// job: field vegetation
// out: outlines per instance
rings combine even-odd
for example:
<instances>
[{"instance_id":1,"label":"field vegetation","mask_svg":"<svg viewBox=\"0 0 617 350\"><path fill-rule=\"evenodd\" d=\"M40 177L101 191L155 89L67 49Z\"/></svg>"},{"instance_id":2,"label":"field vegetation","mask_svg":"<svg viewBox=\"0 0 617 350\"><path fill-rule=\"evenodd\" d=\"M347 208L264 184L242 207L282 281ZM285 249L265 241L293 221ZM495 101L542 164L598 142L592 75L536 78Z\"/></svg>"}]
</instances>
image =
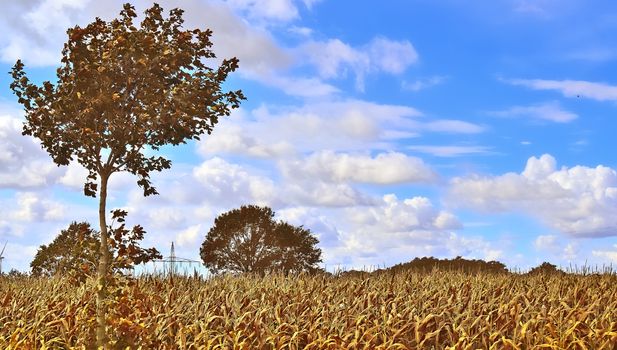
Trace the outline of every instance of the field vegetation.
<instances>
[{"instance_id":1,"label":"field vegetation","mask_svg":"<svg viewBox=\"0 0 617 350\"><path fill-rule=\"evenodd\" d=\"M545 268L526 274L484 271L473 272L440 268L429 270L399 268L363 274L266 275L223 275L205 279L198 276L184 277L143 276L120 283L112 292L114 306L110 306L107 322L112 348L151 349L519 349L613 349L617 343L617 274L564 274ZM0 349L90 349L96 341L96 324L95 279L90 279L79 285L63 277L41 278L18 276L2 276L0 286Z\"/></svg>"}]
</instances>

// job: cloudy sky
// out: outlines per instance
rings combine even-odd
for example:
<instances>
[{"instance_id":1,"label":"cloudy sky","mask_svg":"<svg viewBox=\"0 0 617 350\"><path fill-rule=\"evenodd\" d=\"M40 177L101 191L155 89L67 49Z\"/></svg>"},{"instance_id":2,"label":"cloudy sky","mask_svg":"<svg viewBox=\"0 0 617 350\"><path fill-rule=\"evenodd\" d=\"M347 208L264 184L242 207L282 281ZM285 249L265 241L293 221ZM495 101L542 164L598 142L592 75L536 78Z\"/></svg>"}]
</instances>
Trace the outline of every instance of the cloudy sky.
<instances>
[{"instance_id":1,"label":"cloudy sky","mask_svg":"<svg viewBox=\"0 0 617 350\"><path fill-rule=\"evenodd\" d=\"M177 256L199 260L199 248L216 215L244 204L269 205L280 219L309 228L319 238L326 269L390 266L420 256L477 258L503 261L509 268L528 269L546 260L559 266L617 263L617 118L617 38L617 5L613 1L555 0L440 1L400 0L383 2L324 0L180 0L159 2L167 10L177 6L185 9L186 28L211 28L217 57L239 57L240 68L227 83L230 89L242 88L248 100L201 141L161 151L173 161L172 169L152 176L160 195L144 198L132 175L116 174L111 181L109 208L127 208L130 222L142 224L148 233L144 245L155 246L167 256L170 242L175 240ZM67 27L89 23L97 16L109 21L121 11L123 1L61 0L2 1L0 12L0 73L0 244L8 241L2 270L26 270L39 245L48 243L72 221L97 222L97 200L83 197L84 171L78 164L57 168L35 140L20 134L24 115L9 88L9 70L18 58L25 62L26 70L35 81L54 80ZM133 2L140 14L152 3L139 0Z\"/></svg>"}]
</instances>

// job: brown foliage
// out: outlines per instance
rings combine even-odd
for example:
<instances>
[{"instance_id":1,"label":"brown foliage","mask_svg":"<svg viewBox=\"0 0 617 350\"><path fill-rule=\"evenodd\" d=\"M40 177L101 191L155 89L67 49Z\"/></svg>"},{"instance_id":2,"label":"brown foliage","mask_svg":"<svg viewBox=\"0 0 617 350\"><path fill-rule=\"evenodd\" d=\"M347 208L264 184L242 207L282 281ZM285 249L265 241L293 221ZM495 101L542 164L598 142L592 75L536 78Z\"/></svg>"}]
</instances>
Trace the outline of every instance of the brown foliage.
<instances>
[{"instance_id":1,"label":"brown foliage","mask_svg":"<svg viewBox=\"0 0 617 350\"><path fill-rule=\"evenodd\" d=\"M241 91L224 92L221 86L229 74L239 66L236 58L223 60L217 70L206 66L204 60L216 57L211 49L210 30L183 30L182 9L171 10L167 19L162 16L162 8L156 4L147 11L139 29L134 26L135 10L127 3L118 18L107 23L99 18L84 28L77 26L68 30L68 40L62 52L62 65L57 71L58 81L54 84L46 80L40 87L30 82L21 61L17 61L12 70L13 81L10 86L25 110L26 122L22 132L40 139L43 147L58 165L68 165L74 158L90 172L84 188L85 195L95 197L97 175L126 171L138 176L138 185L143 188L145 196L158 193L148 180L150 172L171 168L170 161L162 157L146 157L143 152L148 148L156 150L167 144L177 145L211 132L221 116L229 115L231 108L237 108L244 97Z\"/></svg>"},{"instance_id":2,"label":"brown foliage","mask_svg":"<svg viewBox=\"0 0 617 350\"><path fill-rule=\"evenodd\" d=\"M318 240L312 235L310 230L283 222L275 222L273 218L275 214L271 208L249 205L223 213L216 218L213 226L208 232L200 250L200 255L205 266L214 273L224 272L241 273L247 272L262 274L275 271L292 272L317 272L316 264L321 261L321 250L316 247Z\"/></svg>"},{"instance_id":3,"label":"brown foliage","mask_svg":"<svg viewBox=\"0 0 617 350\"><path fill-rule=\"evenodd\" d=\"M48 245L41 245L30 265L33 276L37 277L44 276L63 275L77 283L82 283L87 277L96 275L96 267L100 257L99 241L99 233L91 228L88 222L73 222L65 229ZM112 215L113 219L121 225L114 228L114 221L108 228L111 234L109 245L110 254L113 259L111 265L111 272L117 272L124 269L129 269L136 265L148 262L154 259L161 259L162 255L154 248L145 249L138 246L146 231L138 224L130 230L126 229L124 223L127 212L120 210L113 210Z\"/></svg>"}]
</instances>

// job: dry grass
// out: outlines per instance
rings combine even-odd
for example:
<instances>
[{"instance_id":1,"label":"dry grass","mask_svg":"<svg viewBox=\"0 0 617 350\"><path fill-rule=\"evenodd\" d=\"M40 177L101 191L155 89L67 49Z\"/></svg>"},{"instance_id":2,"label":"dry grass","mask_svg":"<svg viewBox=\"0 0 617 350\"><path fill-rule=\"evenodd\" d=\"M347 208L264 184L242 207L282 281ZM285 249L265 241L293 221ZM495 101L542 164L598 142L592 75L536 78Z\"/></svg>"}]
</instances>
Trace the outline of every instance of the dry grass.
<instances>
[{"instance_id":1,"label":"dry grass","mask_svg":"<svg viewBox=\"0 0 617 350\"><path fill-rule=\"evenodd\" d=\"M177 278L172 282L158 278L142 278L116 295L115 313L110 316L110 330L117 348L176 349L479 349L614 349L617 343L617 275L582 276L483 274L471 275L454 272L434 271L430 273L385 274L366 278L313 276L221 277L208 280ZM92 280L79 288L59 279L4 279L0 281L0 349L87 348L94 340L94 298Z\"/></svg>"}]
</instances>

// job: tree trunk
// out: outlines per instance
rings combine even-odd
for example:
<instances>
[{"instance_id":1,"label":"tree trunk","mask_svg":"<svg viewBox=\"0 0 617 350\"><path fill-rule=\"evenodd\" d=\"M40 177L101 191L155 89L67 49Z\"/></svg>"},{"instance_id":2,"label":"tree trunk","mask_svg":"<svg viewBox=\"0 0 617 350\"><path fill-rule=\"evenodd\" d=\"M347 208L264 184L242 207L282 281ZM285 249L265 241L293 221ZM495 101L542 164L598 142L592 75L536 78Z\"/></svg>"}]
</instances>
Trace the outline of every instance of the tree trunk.
<instances>
[{"instance_id":1,"label":"tree trunk","mask_svg":"<svg viewBox=\"0 0 617 350\"><path fill-rule=\"evenodd\" d=\"M99 175L101 179L99 194L99 213L100 235L100 258L97 271L96 315L97 323L96 340L98 349L108 349L108 338L106 333L107 295L107 278L110 261L110 255L108 245L108 234L106 222L106 205L107 187L109 176L106 172Z\"/></svg>"}]
</instances>

